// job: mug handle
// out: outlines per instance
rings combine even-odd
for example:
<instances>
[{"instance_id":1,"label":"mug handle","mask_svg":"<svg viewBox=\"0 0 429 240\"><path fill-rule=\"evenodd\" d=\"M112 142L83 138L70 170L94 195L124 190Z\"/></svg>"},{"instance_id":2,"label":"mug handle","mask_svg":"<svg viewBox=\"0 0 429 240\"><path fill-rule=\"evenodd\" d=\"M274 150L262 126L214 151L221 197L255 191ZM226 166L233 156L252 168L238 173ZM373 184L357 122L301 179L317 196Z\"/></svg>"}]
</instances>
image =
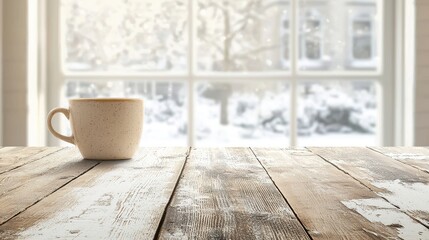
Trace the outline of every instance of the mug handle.
<instances>
[{"instance_id":1,"label":"mug handle","mask_svg":"<svg viewBox=\"0 0 429 240\"><path fill-rule=\"evenodd\" d=\"M52 120L53 116L57 113L63 113L68 120L71 112L67 109L63 108L55 108L48 113L47 120L47 125L50 132L56 137L64 141L74 144L74 137L72 136L65 136L59 133L53 128L52 124Z\"/></svg>"}]
</instances>

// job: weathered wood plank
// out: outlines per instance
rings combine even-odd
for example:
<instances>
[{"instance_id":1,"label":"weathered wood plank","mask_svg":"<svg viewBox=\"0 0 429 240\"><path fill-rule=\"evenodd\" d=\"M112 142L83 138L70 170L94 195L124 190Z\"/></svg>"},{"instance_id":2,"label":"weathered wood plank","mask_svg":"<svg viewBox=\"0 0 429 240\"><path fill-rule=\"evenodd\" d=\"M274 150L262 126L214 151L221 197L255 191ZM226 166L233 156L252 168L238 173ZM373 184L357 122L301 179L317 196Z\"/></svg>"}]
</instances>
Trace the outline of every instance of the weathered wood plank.
<instances>
[{"instance_id":1,"label":"weathered wood plank","mask_svg":"<svg viewBox=\"0 0 429 240\"><path fill-rule=\"evenodd\" d=\"M417 168L428 173L429 173L429 149L422 147L369 147L372 149L385 155L401 162Z\"/></svg>"},{"instance_id":2,"label":"weathered wood plank","mask_svg":"<svg viewBox=\"0 0 429 240\"><path fill-rule=\"evenodd\" d=\"M245 148L233 149L196 149L192 151L165 217L160 234L160 239L309 239L305 230L299 222L286 202L260 164L249 149Z\"/></svg>"},{"instance_id":3,"label":"weathered wood plank","mask_svg":"<svg viewBox=\"0 0 429 240\"><path fill-rule=\"evenodd\" d=\"M0 175L0 224L1 224L58 189L65 184L86 171L98 163L94 161L83 160L77 149L73 148L66 148L55 152L37 161L31 162L19 168L4 173ZM45 153L43 151L38 153Z\"/></svg>"},{"instance_id":4,"label":"weathered wood plank","mask_svg":"<svg viewBox=\"0 0 429 240\"><path fill-rule=\"evenodd\" d=\"M1 147L0 150L0 154L2 154L6 152L12 151L13 150L22 149L25 147Z\"/></svg>"},{"instance_id":5,"label":"weathered wood plank","mask_svg":"<svg viewBox=\"0 0 429 240\"><path fill-rule=\"evenodd\" d=\"M394 239L398 238L409 239L429 239L429 230L422 225L352 178L316 155L305 149L295 150L267 149L252 149L286 199L313 239L372 239L389 238Z\"/></svg>"},{"instance_id":6,"label":"weathered wood plank","mask_svg":"<svg viewBox=\"0 0 429 240\"><path fill-rule=\"evenodd\" d=\"M25 148L23 147L2 147L0 150L0 156L3 157L9 152L9 153L14 151L15 152L19 151Z\"/></svg>"},{"instance_id":7,"label":"weathered wood plank","mask_svg":"<svg viewBox=\"0 0 429 240\"><path fill-rule=\"evenodd\" d=\"M89 171L4 224L0 228L0 239L76 239L152 239L156 232L167 204L179 177L186 158L187 148L160 148L156 149L141 149L133 160L111 161L104 161Z\"/></svg>"},{"instance_id":8,"label":"weathered wood plank","mask_svg":"<svg viewBox=\"0 0 429 240\"><path fill-rule=\"evenodd\" d=\"M56 147L7 147L0 149L0 174L4 173L13 169L15 169L34 161L39 160L51 154L60 150L62 148Z\"/></svg>"},{"instance_id":9,"label":"weathered wood plank","mask_svg":"<svg viewBox=\"0 0 429 240\"><path fill-rule=\"evenodd\" d=\"M427 173L393 159L373 150L366 148L352 147L354 148L310 148L311 151L317 154L351 176L356 179L379 195L385 198L392 204L398 207L409 215L418 220L427 227L429 227L429 176Z\"/></svg>"}]
</instances>

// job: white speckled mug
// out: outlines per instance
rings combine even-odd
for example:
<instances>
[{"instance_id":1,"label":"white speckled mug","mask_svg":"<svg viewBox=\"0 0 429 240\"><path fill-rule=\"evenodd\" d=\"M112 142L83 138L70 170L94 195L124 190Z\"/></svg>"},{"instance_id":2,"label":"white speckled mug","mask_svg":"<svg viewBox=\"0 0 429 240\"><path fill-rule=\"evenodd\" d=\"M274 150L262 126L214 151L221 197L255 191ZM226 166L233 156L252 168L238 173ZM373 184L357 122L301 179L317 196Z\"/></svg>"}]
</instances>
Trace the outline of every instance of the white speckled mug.
<instances>
[{"instance_id":1,"label":"white speckled mug","mask_svg":"<svg viewBox=\"0 0 429 240\"><path fill-rule=\"evenodd\" d=\"M82 98L78 99L69 99L69 109L61 108L56 108L49 112L47 119L47 125L50 132L56 137L62 140L76 145L84 158L89 159L107 160L126 159L132 158L138 147L142 132L143 122L143 100L132 98ZM57 113L62 113L69 119L72 131L72 136L63 136L52 128L52 117Z\"/></svg>"}]
</instances>

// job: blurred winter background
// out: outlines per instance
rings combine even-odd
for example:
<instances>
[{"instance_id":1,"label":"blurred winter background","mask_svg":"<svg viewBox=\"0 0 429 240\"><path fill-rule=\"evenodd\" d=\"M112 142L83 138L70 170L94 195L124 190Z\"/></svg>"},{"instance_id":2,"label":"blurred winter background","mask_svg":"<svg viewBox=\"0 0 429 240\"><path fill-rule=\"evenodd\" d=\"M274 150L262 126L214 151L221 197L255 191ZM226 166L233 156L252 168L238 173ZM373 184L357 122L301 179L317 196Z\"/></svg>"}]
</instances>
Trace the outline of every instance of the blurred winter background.
<instances>
[{"instance_id":1,"label":"blurred winter background","mask_svg":"<svg viewBox=\"0 0 429 240\"><path fill-rule=\"evenodd\" d=\"M190 3L185 0L61 0L61 26L62 66L64 73L62 96L63 104L68 98L85 97L140 97L145 99L145 122L142 146L244 146L375 145L379 144L380 98L378 73L382 65L379 48L380 24L380 2L375 0L307 0L297 1L293 4L287 0L195 0ZM68 128L65 121L63 127Z\"/></svg>"}]
</instances>

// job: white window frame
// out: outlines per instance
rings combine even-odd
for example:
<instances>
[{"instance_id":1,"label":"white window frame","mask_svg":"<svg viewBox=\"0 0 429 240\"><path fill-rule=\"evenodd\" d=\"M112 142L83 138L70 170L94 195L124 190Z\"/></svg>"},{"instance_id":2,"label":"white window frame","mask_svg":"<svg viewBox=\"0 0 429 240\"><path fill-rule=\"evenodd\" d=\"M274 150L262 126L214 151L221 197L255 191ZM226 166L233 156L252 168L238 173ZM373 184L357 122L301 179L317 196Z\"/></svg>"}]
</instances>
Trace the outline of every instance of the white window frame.
<instances>
[{"instance_id":1,"label":"white window frame","mask_svg":"<svg viewBox=\"0 0 429 240\"><path fill-rule=\"evenodd\" d=\"M297 68L298 58L299 34L293 34L289 41L290 47L289 57L291 66L290 71L281 71L265 73L215 73L211 72L205 73L198 72L194 63L197 54L192 47L188 48L188 69L186 73L125 73L119 74L101 73L68 73L61 70L61 60L60 41L59 0L48 0L48 17L47 26L48 30L47 49L48 53L47 66L48 70L47 99L47 108L52 109L60 104L62 89L65 79L69 80L84 81L89 79L99 81L124 79L135 80L151 79L155 81L181 81L187 84L188 93L193 93L196 82L203 81L223 82L227 81L260 82L269 79L273 81L286 81L290 84L291 94L290 104L291 102L290 146L297 146L297 112L296 108L297 102L297 87L299 83L316 80L320 82L340 80L366 81L372 79L379 86L378 97L378 122L377 127L378 145L394 145L394 128L395 122L391 120L394 114L393 102L394 98L393 78L394 54L393 50L394 38L394 2L378 0L378 10L383 18L383 27L377 39L379 48L379 61L377 71L355 71L351 70L334 72L330 71L302 71ZM188 95L188 145L193 147L195 136L194 130L195 124L194 111L194 93ZM193 14L188 15L189 28L194 30L188 32L188 44L193 47L196 36L195 26L192 21L195 17L196 0L190 0L188 4L188 11ZM298 33L298 13L297 8L298 0L291 0L290 14L293 18L289 19L291 33ZM49 134L48 145L57 145L59 141ZM54 123L58 126L58 122Z\"/></svg>"}]
</instances>

